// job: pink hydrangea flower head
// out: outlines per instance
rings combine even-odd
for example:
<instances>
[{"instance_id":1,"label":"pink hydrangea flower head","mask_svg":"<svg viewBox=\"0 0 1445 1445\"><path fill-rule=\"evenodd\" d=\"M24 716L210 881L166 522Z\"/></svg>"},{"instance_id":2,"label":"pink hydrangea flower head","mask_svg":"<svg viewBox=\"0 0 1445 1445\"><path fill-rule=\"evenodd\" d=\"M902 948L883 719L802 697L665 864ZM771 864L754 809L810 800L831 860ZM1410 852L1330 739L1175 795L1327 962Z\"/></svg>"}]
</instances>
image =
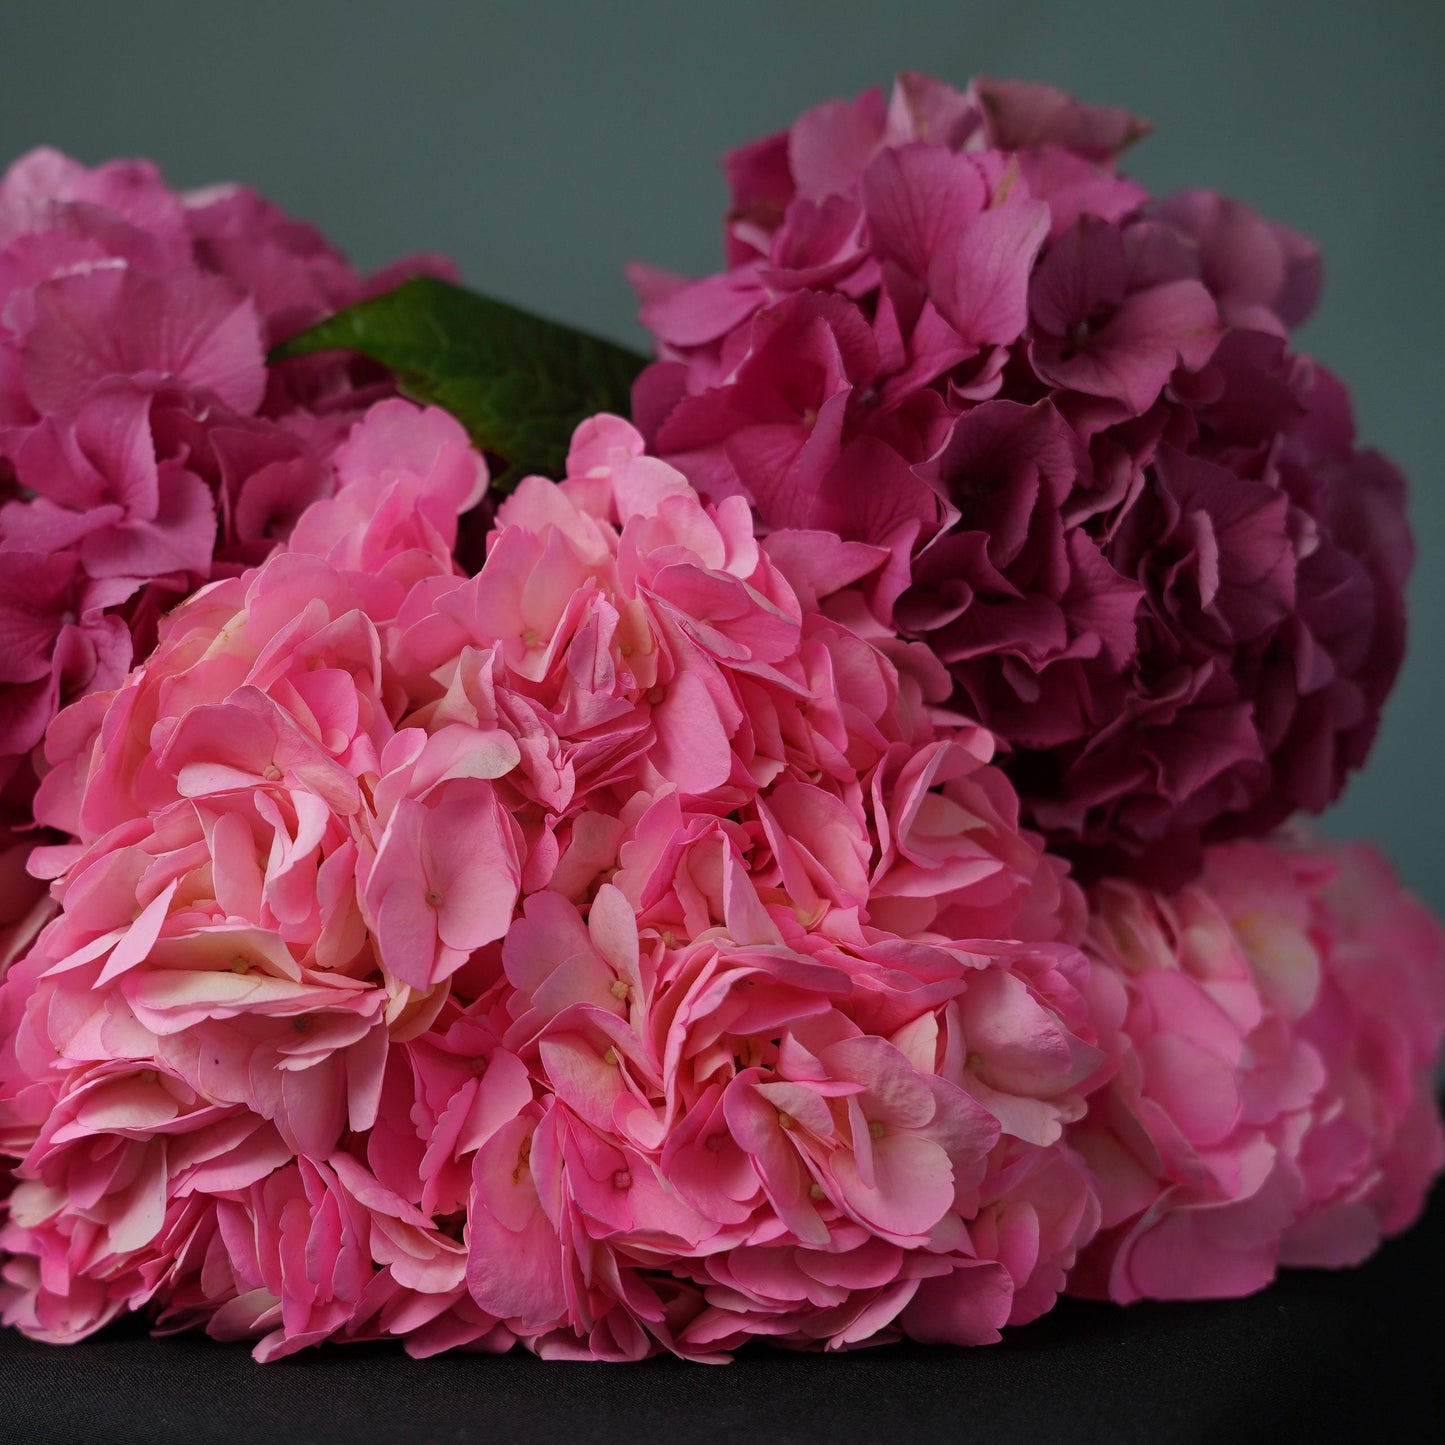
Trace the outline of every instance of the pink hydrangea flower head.
<instances>
[{"instance_id":1,"label":"pink hydrangea flower head","mask_svg":"<svg viewBox=\"0 0 1445 1445\"><path fill-rule=\"evenodd\" d=\"M0 632L8 659L0 667L0 786L7 794L0 824L18 842L30 835L37 746L49 723L67 701L117 686L131 662L151 650L160 616L194 588L265 559L309 504L334 490L332 452L370 398L390 391L385 378L333 357L276 368L265 364L266 347L367 293L365 284L318 233L289 219L254 193L235 186L186 196L170 189L150 163L121 160L90 169L52 150L38 150L18 160L0 179Z\"/></svg>"},{"instance_id":2,"label":"pink hydrangea flower head","mask_svg":"<svg viewBox=\"0 0 1445 1445\"><path fill-rule=\"evenodd\" d=\"M1088 940L1096 1016L1115 1064L1114 1077L1069 1135L1099 1178L1104 1227L1072 1276L1073 1289L1116 1299L1234 1296L1263 1287L1281 1265L1339 1266L1356 1263L1416 1218L1445 1154L1433 1083L1445 1022L1445 963L1439 927L1372 849L1280 839L1215 846L1197 883L1168 896L1117 880L1094 888Z\"/></svg>"},{"instance_id":3,"label":"pink hydrangea flower head","mask_svg":"<svg viewBox=\"0 0 1445 1445\"><path fill-rule=\"evenodd\" d=\"M728 271L693 283L642 269L634 276L660 359L638 381L634 405L651 450L681 468L706 497L744 497L767 534L830 532L855 550L843 586L857 582L881 626L926 643L955 679L955 704L997 734L1028 821L1094 876L1130 871L1171 887L1195 873L1205 842L1266 831L1298 809L1321 810L1364 759L1403 652L1403 585L1412 556L1399 473L1377 453L1357 450L1345 389L1289 340L1319 293L1319 254L1305 239L1233 201L1199 190L1156 201L1116 170L1119 152L1148 128L1122 111L1084 105L1046 87L981 78L963 92L908 74L892 90L815 107L788 129L729 157Z\"/></svg>"},{"instance_id":4,"label":"pink hydrangea flower head","mask_svg":"<svg viewBox=\"0 0 1445 1445\"><path fill-rule=\"evenodd\" d=\"M489 770L451 734L447 758L411 757L410 787L392 782L415 731L394 728L381 632L396 600L381 583L360 593L329 555L408 557L405 586L449 569L457 512L472 503L486 472L450 417L387 401L357 425L340 466L342 491L307 526L318 551L285 550L254 570L203 589L164 621L155 653L110 692L90 694L52 727L36 818L75 841L36 852L31 869L55 875L58 912L0 987L0 1136L20 1163L5 1228L7 1317L49 1338L72 1338L160 1294L174 1310L198 1288L216 1314L250 1307L214 1292L228 1277L217 1263L199 1286L170 1277L193 1231L219 1230L233 1244L228 1207L279 1208L294 1197L354 1199L324 1165L344 1138L376 1123L391 1034L424 1027L443 1003L410 940L366 911L389 854L390 827L409 790L438 811L476 806L479 780L515 765L516 746L493 744ZM460 1245L447 1237L452 1295L467 1321L479 1320L463 1289ZM402 1249L429 1259L412 1211L397 1204ZM476 946L476 927L440 913L445 942ZM245 1260L236 1265L236 1294L253 1295L265 1282ZM323 1319L352 1321L360 1296L347 1295L346 1311L327 1295ZM366 1208L391 1209L380 1186L360 1187ZM15 917L16 947L34 935L34 919ZM432 547L419 562L410 543L419 524ZM295 1191L274 1181L302 1158ZM370 1281L376 1267L357 1258L352 1275ZM407 504L369 505L400 488ZM292 1347L305 1334L292 1320L283 1334ZM416 1276L404 1269L387 1277L409 1289ZM448 791L448 777L468 780L462 797ZM368 505L347 506L353 488Z\"/></svg>"},{"instance_id":5,"label":"pink hydrangea flower head","mask_svg":"<svg viewBox=\"0 0 1445 1445\"><path fill-rule=\"evenodd\" d=\"M1107 1061L1088 1011L1081 894L1020 820L988 734L940 708L949 682L927 650L880 633L851 553L858 588L827 616L813 606L820 557L801 530L760 545L741 497L708 504L620 418L599 416L577 430L564 482L527 478L500 508L477 575L454 567L458 515L475 504L486 470L451 418L392 399L373 406L335 455L338 492L309 506L277 556L199 591L162 621L155 652L112 691L82 698L51 727L36 816L76 841L36 853L59 910L0 984L0 1142L18 1176L5 1233L4 1318L47 1338L74 1338L143 1303L167 1326L255 1340L264 1359L325 1339L401 1337L414 1352L523 1343L549 1357L716 1359L757 1334L803 1348L897 1338L983 1342L1047 1309L1100 1217L1090 1177L1067 1139Z\"/></svg>"}]
</instances>

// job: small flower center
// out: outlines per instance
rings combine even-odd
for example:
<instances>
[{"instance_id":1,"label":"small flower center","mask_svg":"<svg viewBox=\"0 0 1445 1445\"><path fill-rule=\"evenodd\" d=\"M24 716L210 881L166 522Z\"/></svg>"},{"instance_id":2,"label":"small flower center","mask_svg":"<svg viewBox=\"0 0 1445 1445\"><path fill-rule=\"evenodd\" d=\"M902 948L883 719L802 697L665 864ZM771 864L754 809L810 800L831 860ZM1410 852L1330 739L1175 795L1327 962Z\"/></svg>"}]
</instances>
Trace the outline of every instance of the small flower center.
<instances>
[{"instance_id":1,"label":"small flower center","mask_svg":"<svg viewBox=\"0 0 1445 1445\"><path fill-rule=\"evenodd\" d=\"M517 1161L513 1171L512 1178L514 1183L519 1183L523 1174L529 1166L531 1147L531 1135L522 1140L518 1150Z\"/></svg>"},{"instance_id":2,"label":"small flower center","mask_svg":"<svg viewBox=\"0 0 1445 1445\"><path fill-rule=\"evenodd\" d=\"M792 905L793 911L800 924L807 930L812 930L823 918L827 911L827 903L821 900L813 907L807 910L795 901Z\"/></svg>"},{"instance_id":3,"label":"small flower center","mask_svg":"<svg viewBox=\"0 0 1445 1445\"><path fill-rule=\"evenodd\" d=\"M613 1187L620 1191L630 1189L633 1182L631 1172L625 1168L616 1171L613 1176Z\"/></svg>"},{"instance_id":4,"label":"small flower center","mask_svg":"<svg viewBox=\"0 0 1445 1445\"><path fill-rule=\"evenodd\" d=\"M875 1140L882 1138L885 1132L885 1125L880 1121L875 1120L869 1122L868 1130L871 1137Z\"/></svg>"},{"instance_id":5,"label":"small flower center","mask_svg":"<svg viewBox=\"0 0 1445 1445\"><path fill-rule=\"evenodd\" d=\"M792 1116L785 1111L780 1110L778 1113L778 1123L781 1128L785 1130L792 1130L795 1126L796 1122Z\"/></svg>"},{"instance_id":6,"label":"small flower center","mask_svg":"<svg viewBox=\"0 0 1445 1445\"><path fill-rule=\"evenodd\" d=\"M628 1000L630 994L630 985L625 981L621 979L615 979L610 988L610 991L614 997L622 1001Z\"/></svg>"},{"instance_id":7,"label":"small flower center","mask_svg":"<svg viewBox=\"0 0 1445 1445\"><path fill-rule=\"evenodd\" d=\"M458 1243L462 1243L467 1218L465 1210L460 1210L444 1215L434 1216L433 1221L438 1232Z\"/></svg>"}]
</instances>

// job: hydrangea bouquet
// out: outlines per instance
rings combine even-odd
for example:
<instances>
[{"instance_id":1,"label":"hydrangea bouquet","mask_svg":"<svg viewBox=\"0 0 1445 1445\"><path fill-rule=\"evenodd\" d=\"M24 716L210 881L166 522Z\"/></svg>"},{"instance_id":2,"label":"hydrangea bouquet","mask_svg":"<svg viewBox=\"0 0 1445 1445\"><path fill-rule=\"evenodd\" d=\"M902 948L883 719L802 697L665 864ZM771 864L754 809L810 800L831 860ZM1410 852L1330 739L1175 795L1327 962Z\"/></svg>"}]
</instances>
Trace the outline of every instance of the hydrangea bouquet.
<instances>
[{"instance_id":1,"label":"hydrangea bouquet","mask_svg":"<svg viewBox=\"0 0 1445 1445\"><path fill-rule=\"evenodd\" d=\"M1445 1153L1431 1079L1445 1024L1441 931L1371 848L1316 842L1289 818L1326 807L1365 757L1402 656L1410 544L1399 472L1355 441L1345 387L1291 342L1319 291L1319 255L1303 237L1211 192L1154 199L1116 168L1142 123L1037 86L980 79L964 91L908 74L891 91L823 106L727 159L726 269L698 282L636 269L654 361L453 286L444 261L420 259L364 283L320 236L241 188L176 195L150 166L27 155L0 182L0 1299L4 1321L44 1340L75 1341L131 1309L278 1357L324 1341L399 1338L412 1353L525 1346L548 1358L721 1360L750 1340L832 1349L899 1339L984 1344L1072 1292L1117 1300L1236 1296L1264 1287L1280 1265L1352 1265L1416 1217Z\"/></svg>"}]
</instances>

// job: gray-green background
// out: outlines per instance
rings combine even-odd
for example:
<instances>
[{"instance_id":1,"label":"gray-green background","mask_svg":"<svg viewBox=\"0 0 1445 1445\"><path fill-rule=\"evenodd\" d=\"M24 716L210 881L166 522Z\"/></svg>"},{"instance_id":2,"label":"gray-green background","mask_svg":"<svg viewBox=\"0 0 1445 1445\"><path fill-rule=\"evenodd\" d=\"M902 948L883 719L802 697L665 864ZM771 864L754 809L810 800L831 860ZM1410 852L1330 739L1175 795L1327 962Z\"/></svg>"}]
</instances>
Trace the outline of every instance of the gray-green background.
<instances>
[{"instance_id":1,"label":"gray-green background","mask_svg":"<svg viewBox=\"0 0 1445 1445\"><path fill-rule=\"evenodd\" d=\"M125 153L155 157L177 185L244 179L321 226L365 267L420 248L449 252L475 287L624 339L640 340L620 267L634 257L697 273L717 266L723 189L714 161L728 146L783 124L805 107L918 68L961 83L977 70L1042 80L1149 115L1159 129L1130 156L1130 171L1155 190L1206 184L1238 195L1319 239L1327 255L1327 296L1304 342L1352 383L1362 435L1389 450L1411 475L1418 546L1411 653L1372 761L1328 822L1332 831L1370 836L1387 847L1411 883L1445 912L1445 768L1437 720L1445 704L1445 506L1439 459L1445 443L1441 350L1445 343L1445 130L1440 113L1445 7L1439 0L1263 0L1183 5L1168 0L942 3L633 0L626 4L256 0L246 4L0 0L0 151L5 159L45 141L90 162Z\"/></svg>"}]
</instances>

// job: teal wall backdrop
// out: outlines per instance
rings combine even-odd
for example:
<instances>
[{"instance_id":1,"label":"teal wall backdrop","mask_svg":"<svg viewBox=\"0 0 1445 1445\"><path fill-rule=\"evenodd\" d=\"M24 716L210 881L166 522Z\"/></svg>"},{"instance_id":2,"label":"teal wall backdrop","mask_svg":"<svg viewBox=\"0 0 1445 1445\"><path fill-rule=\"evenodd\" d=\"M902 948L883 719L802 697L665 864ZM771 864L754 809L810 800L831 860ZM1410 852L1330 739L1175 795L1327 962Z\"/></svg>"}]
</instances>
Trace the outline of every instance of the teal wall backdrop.
<instances>
[{"instance_id":1,"label":"teal wall backdrop","mask_svg":"<svg viewBox=\"0 0 1445 1445\"><path fill-rule=\"evenodd\" d=\"M45 141L91 162L126 153L155 157L177 185L244 179L321 226L365 266L423 248L452 254L473 286L623 339L640 340L620 267L633 257L696 273L717 265L723 188L714 162L728 146L781 125L807 106L919 68L961 83L977 71L1043 80L1151 116L1159 129L1130 156L1129 170L1156 191L1203 184L1236 194L1321 241L1328 265L1325 303L1302 340L1353 385L1362 436L1388 450L1410 473L1418 548L1411 653L1372 760L1326 826L1382 842L1415 887L1445 912L1445 751L1439 720L1445 709L1445 370L1445 127L1441 113L1445 7L1439 0L1263 0L1183 5L1136 0L905 3L641 0L623 4L258 0L240 4L0 0L0 151L7 158Z\"/></svg>"}]
</instances>

